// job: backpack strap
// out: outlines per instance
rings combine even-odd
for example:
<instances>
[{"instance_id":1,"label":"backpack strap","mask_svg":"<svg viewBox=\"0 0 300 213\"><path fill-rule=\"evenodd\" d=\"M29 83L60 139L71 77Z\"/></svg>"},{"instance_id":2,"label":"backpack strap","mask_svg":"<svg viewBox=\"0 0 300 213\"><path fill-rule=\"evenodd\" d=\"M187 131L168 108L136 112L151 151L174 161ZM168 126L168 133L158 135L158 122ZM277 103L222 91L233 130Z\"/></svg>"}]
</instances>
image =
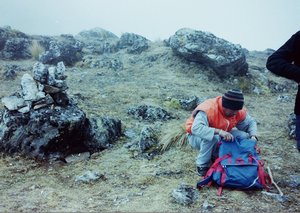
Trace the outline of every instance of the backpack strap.
<instances>
[{"instance_id":1,"label":"backpack strap","mask_svg":"<svg viewBox=\"0 0 300 213\"><path fill-rule=\"evenodd\" d=\"M222 186L219 186L217 193L218 196L221 196L223 188Z\"/></svg>"},{"instance_id":2,"label":"backpack strap","mask_svg":"<svg viewBox=\"0 0 300 213\"><path fill-rule=\"evenodd\" d=\"M270 182L271 184L271 180L268 174L265 173L263 167L263 162L259 160L258 160L252 155L250 155L250 159L251 158L255 161L257 162L258 166L258 173L259 179L264 189L267 189L265 190L269 191L269 187L267 185L267 181L269 185Z\"/></svg>"},{"instance_id":3,"label":"backpack strap","mask_svg":"<svg viewBox=\"0 0 300 213\"><path fill-rule=\"evenodd\" d=\"M217 194L219 196L221 196L223 188L226 178L226 174L223 168L224 167L220 167L222 168L221 175L220 185L218 189ZM230 157L230 156L228 153L229 157Z\"/></svg>"},{"instance_id":4,"label":"backpack strap","mask_svg":"<svg viewBox=\"0 0 300 213\"><path fill-rule=\"evenodd\" d=\"M203 178L205 179L200 180L202 181L197 182L197 186L195 186L199 189L198 190L202 189L205 185L210 185L210 184L212 181L212 175L208 176Z\"/></svg>"},{"instance_id":5,"label":"backpack strap","mask_svg":"<svg viewBox=\"0 0 300 213\"><path fill-rule=\"evenodd\" d=\"M207 172L203 179L197 183L197 187L199 190L203 188L206 185L210 186L212 184L212 180L213 174L217 169L220 164L221 161L225 159L230 157L230 154L227 154L222 157L217 158L210 168Z\"/></svg>"}]
</instances>

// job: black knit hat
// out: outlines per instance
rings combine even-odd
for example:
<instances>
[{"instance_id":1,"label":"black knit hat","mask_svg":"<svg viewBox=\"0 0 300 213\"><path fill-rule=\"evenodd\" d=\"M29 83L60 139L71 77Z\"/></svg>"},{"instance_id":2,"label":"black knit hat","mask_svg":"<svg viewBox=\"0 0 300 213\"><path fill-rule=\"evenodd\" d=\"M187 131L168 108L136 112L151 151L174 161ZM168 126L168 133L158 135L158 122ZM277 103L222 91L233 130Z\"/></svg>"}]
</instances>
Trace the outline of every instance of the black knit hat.
<instances>
[{"instance_id":1,"label":"black knit hat","mask_svg":"<svg viewBox=\"0 0 300 213\"><path fill-rule=\"evenodd\" d=\"M233 89L225 93L222 97L222 106L229 109L234 110L241 110L243 107L244 102L244 98L243 93L239 90Z\"/></svg>"}]
</instances>

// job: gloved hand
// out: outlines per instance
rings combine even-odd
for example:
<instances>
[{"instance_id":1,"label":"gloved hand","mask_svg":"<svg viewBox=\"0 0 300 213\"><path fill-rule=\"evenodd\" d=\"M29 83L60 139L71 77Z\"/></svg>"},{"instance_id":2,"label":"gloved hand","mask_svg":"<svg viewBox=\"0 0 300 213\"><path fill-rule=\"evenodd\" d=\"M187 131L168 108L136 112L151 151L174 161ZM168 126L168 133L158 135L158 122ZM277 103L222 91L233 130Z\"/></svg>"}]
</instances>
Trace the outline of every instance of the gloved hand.
<instances>
[{"instance_id":1,"label":"gloved hand","mask_svg":"<svg viewBox=\"0 0 300 213\"><path fill-rule=\"evenodd\" d=\"M226 141L233 141L234 139L233 135L231 133L221 130L219 132L220 137Z\"/></svg>"}]
</instances>

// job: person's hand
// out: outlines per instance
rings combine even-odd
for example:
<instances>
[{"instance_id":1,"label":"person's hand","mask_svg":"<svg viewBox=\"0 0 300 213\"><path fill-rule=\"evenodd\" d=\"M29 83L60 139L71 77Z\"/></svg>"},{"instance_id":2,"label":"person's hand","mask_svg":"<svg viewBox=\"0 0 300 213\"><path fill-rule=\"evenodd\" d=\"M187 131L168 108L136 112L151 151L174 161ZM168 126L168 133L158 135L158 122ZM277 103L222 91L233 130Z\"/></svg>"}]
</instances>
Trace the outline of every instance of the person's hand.
<instances>
[{"instance_id":1,"label":"person's hand","mask_svg":"<svg viewBox=\"0 0 300 213\"><path fill-rule=\"evenodd\" d=\"M232 134L228 132L221 130L219 132L220 137L226 141L233 141L234 138Z\"/></svg>"}]
</instances>

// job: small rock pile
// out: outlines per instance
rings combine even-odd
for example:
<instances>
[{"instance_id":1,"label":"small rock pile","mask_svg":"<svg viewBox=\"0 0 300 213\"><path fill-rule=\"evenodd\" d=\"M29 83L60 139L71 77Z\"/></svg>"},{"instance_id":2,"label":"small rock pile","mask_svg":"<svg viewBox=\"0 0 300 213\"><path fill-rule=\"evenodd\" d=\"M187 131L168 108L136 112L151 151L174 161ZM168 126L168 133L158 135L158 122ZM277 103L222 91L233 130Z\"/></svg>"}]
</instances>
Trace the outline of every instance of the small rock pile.
<instances>
[{"instance_id":1,"label":"small rock pile","mask_svg":"<svg viewBox=\"0 0 300 213\"><path fill-rule=\"evenodd\" d=\"M69 154L89 151L90 152L96 152L108 148L114 140L121 136L121 124L120 120L112 118L100 118L100 121L94 120L90 121L86 115L66 93L67 88L64 63L60 62L56 66L48 66L39 62L33 65L33 78L29 73L24 74L21 80L21 90L7 97L2 98L5 109L0 111L0 151L8 154L21 153L41 160L58 159L63 159Z\"/></svg>"}]
</instances>

